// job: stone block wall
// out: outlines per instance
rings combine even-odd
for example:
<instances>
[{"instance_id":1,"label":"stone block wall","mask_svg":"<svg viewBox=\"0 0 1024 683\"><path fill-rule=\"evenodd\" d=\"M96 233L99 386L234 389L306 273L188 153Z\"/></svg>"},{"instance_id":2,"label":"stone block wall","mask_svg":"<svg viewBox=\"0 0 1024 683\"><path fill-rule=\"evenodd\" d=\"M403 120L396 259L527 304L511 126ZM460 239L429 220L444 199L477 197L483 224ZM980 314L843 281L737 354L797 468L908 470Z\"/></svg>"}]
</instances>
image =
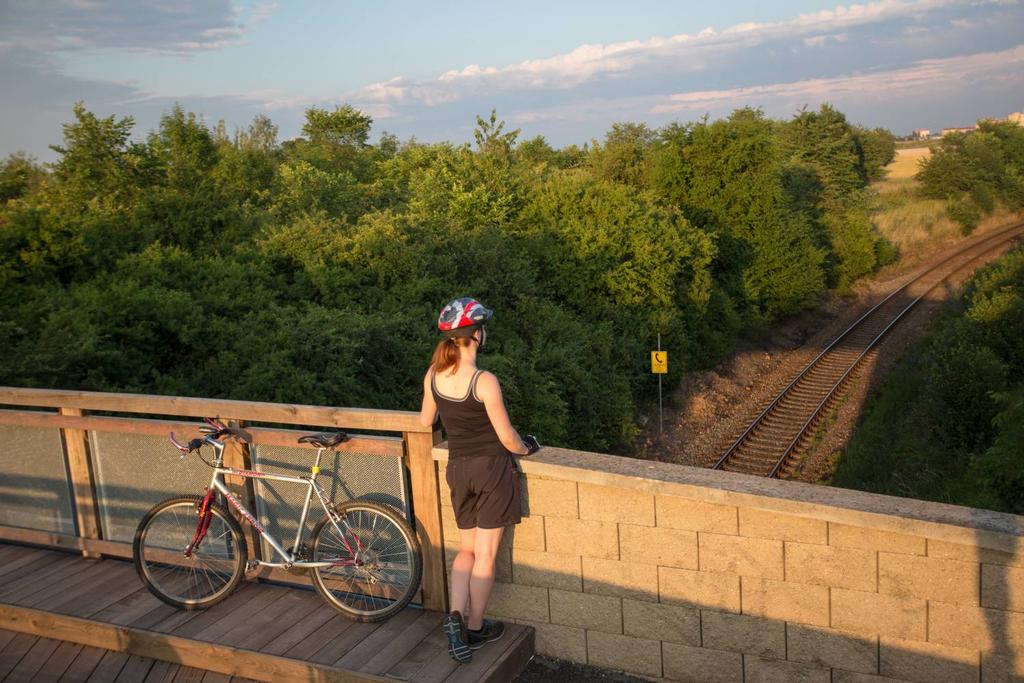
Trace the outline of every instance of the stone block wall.
<instances>
[{"instance_id":1,"label":"stone block wall","mask_svg":"<svg viewBox=\"0 0 1024 683\"><path fill-rule=\"evenodd\" d=\"M888 681L1024 681L1024 520L1016 516L582 452L545 449L541 458L522 461L524 521L503 540L489 615L534 626L539 653L656 678L683 681L866 683ZM449 564L458 548L458 533L443 476L445 449L434 450L439 463L444 541Z\"/></svg>"}]
</instances>

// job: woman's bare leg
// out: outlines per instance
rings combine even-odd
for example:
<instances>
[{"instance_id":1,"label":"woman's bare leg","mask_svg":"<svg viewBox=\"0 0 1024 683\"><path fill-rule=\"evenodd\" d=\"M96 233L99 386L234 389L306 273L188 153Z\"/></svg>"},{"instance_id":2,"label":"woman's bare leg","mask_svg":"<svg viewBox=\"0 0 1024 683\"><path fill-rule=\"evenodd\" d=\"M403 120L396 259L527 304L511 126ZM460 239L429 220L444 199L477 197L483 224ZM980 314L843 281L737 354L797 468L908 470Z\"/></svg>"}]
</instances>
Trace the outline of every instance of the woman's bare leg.
<instances>
[{"instance_id":1,"label":"woman's bare leg","mask_svg":"<svg viewBox=\"0 0 1024 683\"><path fill-rule=\"evenodd\" d=\"M500 543L504 528L489 529L475 528L475 542L473 552L475 559L469 581L470 609L468 620L468 628L474 630L480 629L483 623L483 619L495 578L495 566L496 554Z\"/></svg>"},{"instance_id":2,"label":"woman's bare leg","mask_svg":"<svg viewBox=\"0 0 1024 683\"><path fill-rule=\"evenodd\" d=\"M460 529L460 550L453 562L451 574L450 605L451 611L458 611L465 616L469 607L471 575L474 567L475 560L476 528L471 529Z\"/></svg>"}]
</instances>

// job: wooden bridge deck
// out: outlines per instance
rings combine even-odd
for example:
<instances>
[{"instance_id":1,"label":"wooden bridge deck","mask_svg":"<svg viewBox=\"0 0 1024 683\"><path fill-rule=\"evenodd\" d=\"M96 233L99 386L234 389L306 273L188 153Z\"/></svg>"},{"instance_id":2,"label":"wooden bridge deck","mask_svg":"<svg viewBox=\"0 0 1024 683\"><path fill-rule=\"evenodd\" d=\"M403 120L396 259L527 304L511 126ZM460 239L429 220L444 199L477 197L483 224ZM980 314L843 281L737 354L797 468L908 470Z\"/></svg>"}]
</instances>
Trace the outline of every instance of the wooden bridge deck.
<instances>
[{"instance_id":1,"label":"wooden bridge deck","mask_svg":"<svg viewBox=\"0 0 1024 683\"><path fill-rule=\"evenodd\" d=\"M440 627L441 614L410 607L386 622L371 624L353 622L326 605L316 593L302 588L261 583L244 583L230 598L208 610L187 612L165 605L143 588L130 562L115 559L93 560L54 550L0 544L0 673L0 680L102 680L219 681L254 680L459 682L511 680L523 669L533 652L533 629L511 624L504 639L476 652L473 663L461 666L448 657Z\"/></svg>"}]
</instances>

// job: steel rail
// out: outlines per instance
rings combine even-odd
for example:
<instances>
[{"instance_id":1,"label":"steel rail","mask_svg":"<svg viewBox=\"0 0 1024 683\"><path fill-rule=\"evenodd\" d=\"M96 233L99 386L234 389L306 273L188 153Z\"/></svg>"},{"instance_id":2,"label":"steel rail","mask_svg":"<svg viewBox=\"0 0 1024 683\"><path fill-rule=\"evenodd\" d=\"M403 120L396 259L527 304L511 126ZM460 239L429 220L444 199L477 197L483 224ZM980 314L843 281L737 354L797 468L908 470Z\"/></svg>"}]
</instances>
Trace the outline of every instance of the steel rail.
<instances>
[{"instance_id":1,"label":"steel rail","mask_svg":"<svg viewBox=\"0 0 1024 683\"><path fill-rule=\"evenodd\" d=\"M736 452L747 438L807 374L817 366L819 361L881 307L908 288L952 261L963 256L965 252L957 252L918 273L863 314L813 359L803 369L769 404L718 459L712 469L721 469ZM927 294L964 266L960 267L941 278L899 313L864 349L831 388L824 398L814 410L768 475L775 477L808 428L837 390L859 364L863 358L898 320ZM964 265L981 258L994 248L1014 238L1016 233L1024 224L1018 223L982 239L969 247L967 252L982 248L982 253L968 259Z\"/></svg>"}]
</instances>

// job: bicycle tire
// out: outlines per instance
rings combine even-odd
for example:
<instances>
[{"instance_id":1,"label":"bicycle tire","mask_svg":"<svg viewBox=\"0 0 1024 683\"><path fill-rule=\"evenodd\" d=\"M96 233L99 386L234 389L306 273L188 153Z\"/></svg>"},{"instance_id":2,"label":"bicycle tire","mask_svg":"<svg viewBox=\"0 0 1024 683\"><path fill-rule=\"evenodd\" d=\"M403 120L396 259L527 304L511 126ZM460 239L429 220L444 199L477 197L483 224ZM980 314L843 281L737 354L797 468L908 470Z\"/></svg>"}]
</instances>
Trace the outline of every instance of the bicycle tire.
<instances>
[{"instance_id":1,"label":"bicycle tire","mask_svg":"<svg viewBox=\"0 0 1024 683\"><path fill-rule=\"evenodd\" d=\"M348 565L329 568L313 567L310 572L315 587L326 602L355 621L374 622L386 619L401 611L410 601L418 589L422 574L422 558L418 542L409 524L392 509L379 503L363 500L353 500L333 508L341 518L348 545L340 539L331 518L325 515L314 528L312 536L312 561L361 562L359 566ZM354 546L361 547L354 554L349 550ZM390 559L389 566L381 566Z\"/></svg>"},{"instance_id":2,"label":"bicycle tire","mask_svg":"<svg viewBox=\"0 0 1024 683\"><path fill-rule=\"evenodd\" d=\"M203 499L199 496L179 496L162 501L148 511L137 527L133 544L133 561L139 577L150 592L165 603L186 610L205 609L220 602L233 592L244 574L248 553L243 531L236 519L220 504L210 504L212 518L206 536L198 548L186 559L182 551L191 543L195 533L199 508Z\"/></svg>"}]
</instances>

